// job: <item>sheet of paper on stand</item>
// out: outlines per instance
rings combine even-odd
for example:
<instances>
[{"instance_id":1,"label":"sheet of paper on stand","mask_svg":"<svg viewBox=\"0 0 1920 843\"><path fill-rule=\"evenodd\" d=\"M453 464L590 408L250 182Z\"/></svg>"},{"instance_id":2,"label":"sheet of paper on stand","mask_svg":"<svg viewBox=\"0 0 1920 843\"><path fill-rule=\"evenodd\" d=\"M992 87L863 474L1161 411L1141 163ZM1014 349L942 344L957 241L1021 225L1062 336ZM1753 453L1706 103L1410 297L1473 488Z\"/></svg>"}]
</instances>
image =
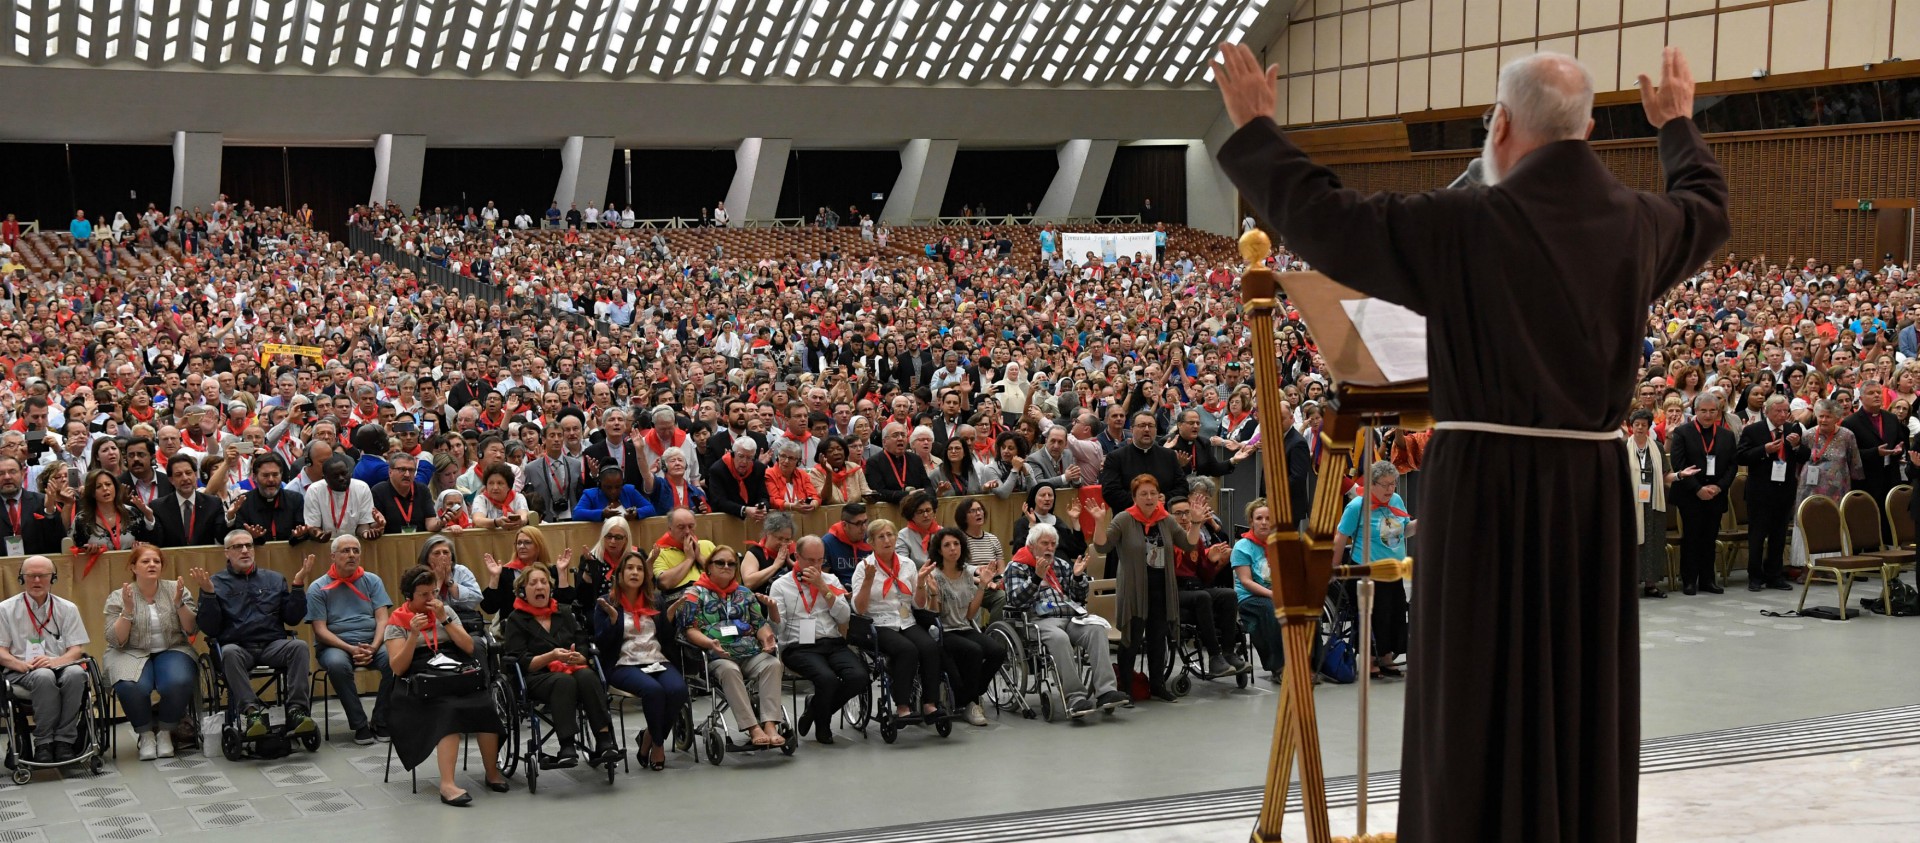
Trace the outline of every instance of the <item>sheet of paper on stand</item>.
<instances>
[{"instance_id":1,"label":"sheet of paper on stand","mask_svg":"<svg viewBox=\"0 0 1920 843\"><path fill-rule=\"evenodd\" d=\"M1366 298L1341 301L1342 305L1364 343L1390 384L1424 380L1428 377L1426 350L1427 344L1427 326L1423 317L1404 307L1376 299Z\"/></svg>"}]
</instances>

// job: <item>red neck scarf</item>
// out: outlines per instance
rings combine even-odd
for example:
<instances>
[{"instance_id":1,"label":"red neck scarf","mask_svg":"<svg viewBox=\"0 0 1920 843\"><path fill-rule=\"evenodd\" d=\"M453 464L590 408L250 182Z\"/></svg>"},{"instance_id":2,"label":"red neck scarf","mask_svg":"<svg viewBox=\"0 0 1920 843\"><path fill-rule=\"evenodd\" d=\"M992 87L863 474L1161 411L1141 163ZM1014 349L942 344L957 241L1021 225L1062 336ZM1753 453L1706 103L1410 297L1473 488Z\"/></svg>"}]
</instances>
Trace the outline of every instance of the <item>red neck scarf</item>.
<instances>
[{"instance_id":1,"label":"red neck scarf","mask_svg":"<svg viewBox=\"0 0 1920 843\"><path fill-rule=\"evenodd\" d=\"M652 451L656 458L663 456L669 447L677 448L682 446L686 438L686 433L676 427L672 433L672 438L670 442L663 442L655 429L649 428L642 435L643 442Z\"/></svg>"},{"instance_id":2,"label":"red neck scarf","mask_svg":"<svg viewBox=\"0 0 1920 843\"><path fill-rule=\"evenodd\" d=\"M722 587L714 583L704 571L694 584L714 593L723 599L730 597L733 592L740 587L737 579Z\"/></svg>"},{"instance_id":3,"label":"red neck scarf","mask_svg":"<svg viewBox=\"0 0 1920 843\"><path fill-rule=\"evenodd\" d=\"M672 533L668 532L660 536L655 542L655 546L664 550L666 549L677 550L685 552L685 548L680 545L674 538Z\"/></svg>"},{"instance_id":4,"label":"red neck scarf","mask_svg":"<svg viewBox=\"0 0 1920 843\"><path fill-rule=\"evenodd\" d=\"M408 602L404 602L393 609L389 617L389 624L406 632L411 632L411 621L416 615ZM439 633L437 624L429 626L423 633L429 648L437 650Z\"/></svg>"},{"instance_id":5,"label":"red neck scarf","mask_svg":"<svg viewBox=\"0 0 1920 843\"><path fill-rule=\"evenodd\" d=\"M523 597L514 599L513 607L517 610L523 611L537 618L548 618L555 614L559 607L558 602L549 597L545 606L539 607L534 606Z\"/></svg>"},{"instance_id":6,"label":"red neck scarf","mask_svg":"<svg viewBox=\"0 0 1920 843\"><path fill-rule=\"evenodd\" d=\"M525 569L528 563L517 558L513 558L506 563L505 567L515 571L520 571Z\"/></svg>"},{"instance_id":7,"label":"red neck scarf","mask_svg":"<svg viewBox=\"0 0 1920 843\"><path fill-rule=\"evenodd\" d=\"M1374 508L1386 510L1396 516L1405 518L1410 516L1407 512L1391 505L1391 497L1385 500L1373 497L1369 495L1370 500Z\"/></svg>"},{"instance_id":8,"label":"red neck scarf","mask_svg":"<svg viewBox=\"0 0 1920 843\"><path fill-rule=\"evenodd\" d=\"M896 591L904 596L911 594L911 590L900 577L900 560L897 555L893 555L890 560L883 560L875 553L874 558L877 569L882 573L883 581L880 597L885 598L891 591Z\"/></svg>"},{"instance_id":9,"label":"red neck scarf","mask_svg":"<svg viewBox=\"0 0 1920 843\"><path fill-rule=\"evenodd\" d=\"M741 504L745 504L751 499L745 478L752 476L752 463L744 475L737 468L734 461L734 454L730 452L723 457L722 461L738 485Z\"/></svg>"},{"instance_id":10,"label":"red neck scarf","mask_svg":"<svg viewBox=\"0 0 1920 843\"><path fill-rule=\"evenodd\" d=\"M1047 585L1064 596L1065 592L1051 564L1041 567L1029 548L1021 547L1012 558L1013 563L1025 565L1040 574Z\"/></svg>"},{"instance_id":11,"label":"red neck scarf","mask_svg":"<svg viewBox=\"0 0 1920 843\"><path fill-rule=\"evenodd\" d=\"M242 436L248 424L247 419L243 419L237 424L229 421L226 426L228 431L237 437Z\"/></svg>"},{"instance_id":12,"label":"red neck scarf","mask_svg":"<svg viewBox=\"0 0 1920 843\"><path fill-rule=\"evenodd\" d=\"M352 575L343 575L335 564L329 567L328 575L332 580L324 590L331 590L338 587L344 586L362 599L372 603L370 598L359 590L354 584L367 570L363 567L356 567Z\"/></svg>"},{"instance_id":13,"label":"red neck scarf","mask_svg":"<svg viewBox=\"0 0 1920 843\"><path fill-rule=\"evenodd\" d=\"M873 550L871 544L865 541L857 542L847 539L845 522L835 522L828 529L828 533L857 552L862 553L869 553Z\"/></svg>"},{"instance_id":14,"label":"red neck scarf","mask_svg":"<svg viewBox=\"0 0 1920 843\"><path fill-rule=\"evenodd\" d=\"M658 609L654 607L651 600L647 599L644 595L636 599L630 599L624 595L616 592L616 596L623 611L631 617L636 628L642 625L646 617L658 614Z\"/></svg>"},{"instance_id":15,"label":"red neck scarf","mask_svg":"<svg viewBox=\"0 0 1920 843\"><path fill-rule=\"evenodd\" d=\"M487 500L495 506L497 510L504 514L511 512L509 505L512 500L511 490L507 495L501 498L496 498L489 494L484 494Z\"/></svg>"},{"instance_id":16,"label":"red neck scarf","mask_svg":"<svg viewBox=\"0 0 1920 843\"><path fill-rule=\"evenodd\" d=\"M1239 429L1239 428L1249 416L1250 412L1232 413L1227 413L1227 420L1226 433L1230 433Z\"/></svg>"},{"instance_id":17,"label":"red neck scarf","mask_svg":"<svg viewBox=\"0 0 1920 843\"><path fill-rule=\"evenodd\" d=\"M849 480L855 473L861 471L862 467L850 462L843 469L835 470L828 466L822 466L832 486L839 491L838 498L844 503L852 500Z\"/></svg>"},{"instance_id":18,"label":"red neck scarf","mask_svg":"<svg viewBox=\"0 0 1920 843\"><path fill-rule=\"evenodd\" d=\"M1142 512L1137 504L1127 510L1141 525L1144 530L1151 530L1162 520L1169 516L1163 504L1157 504L1154 510L1150 513Z\"/></svg>"},{"instance_id":19,"label":"red neck scarf","mask_svg":"<svg viewBox=\"0 0 1920 843\"><path fill-rule=\"evenodd\" d=\"M1265 544L1265 540L1261 537L1255 534L1251 529L1241 534L1241 538L1253 541L1263 545Z\"/></svg>"}]
</instances>

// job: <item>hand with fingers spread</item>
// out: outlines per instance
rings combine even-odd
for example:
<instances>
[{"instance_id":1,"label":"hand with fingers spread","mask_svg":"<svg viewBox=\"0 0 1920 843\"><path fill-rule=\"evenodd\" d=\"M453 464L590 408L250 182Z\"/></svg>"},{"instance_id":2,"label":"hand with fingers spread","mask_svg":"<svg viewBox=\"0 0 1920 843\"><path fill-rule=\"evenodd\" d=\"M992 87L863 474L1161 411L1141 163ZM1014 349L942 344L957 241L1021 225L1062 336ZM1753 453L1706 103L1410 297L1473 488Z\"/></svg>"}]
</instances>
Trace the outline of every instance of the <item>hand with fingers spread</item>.
<instances>
[{"instance_id":1,"label":"hand with fingers spread","mask_svg":"<svg viewBox=\"0 0 1920 843\"><path fill-rule=\"evenodd\" d=\"M1673 118L1691 117L1693 110L1695 83L1687 62L1679 48L1670 46L1663 49L1661 76L1658 87L1654 87L1646 74L1638 75L1638 84L1644 109L1649 122L1657 129Z\"/></svg>"},{"instance_id":2,"label":"hand with fingers spread","mask_svg":"<svg viewBox=\"0 0 1920 843\"><path fill-rule=\"evenodd\" d=\"M1219 48L1219 59L1211 63L1216 84L1221 92L1228 116L1237 129L1260 117L1275 118L1279 65L1268 66L1263 70L1257 58L1249 48L1242 44L1223 44Z\"/></svg>"}]
</instances>

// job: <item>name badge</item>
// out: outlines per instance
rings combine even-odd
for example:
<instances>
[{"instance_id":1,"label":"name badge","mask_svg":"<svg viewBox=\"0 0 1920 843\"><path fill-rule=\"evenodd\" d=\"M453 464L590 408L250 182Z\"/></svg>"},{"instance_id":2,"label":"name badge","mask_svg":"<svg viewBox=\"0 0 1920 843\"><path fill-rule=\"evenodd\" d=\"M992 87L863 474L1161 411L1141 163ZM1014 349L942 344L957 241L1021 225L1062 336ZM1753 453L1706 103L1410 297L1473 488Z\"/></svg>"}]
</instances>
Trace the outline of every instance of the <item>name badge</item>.
<instances>
[{"instance_id":1,"label":"name badge","mask_svg":"<svg viewBox=\"0 0 1920 843\"><path fill-rule=\"evenodd\" d=\"M1716 467L1717 463L1717 457L1711 455L1706 456L1706 462L1704 470L1706 474L1712 475L1717 473Z\"/></svg>"},{"instance_id":2,"label":"name badge","mask_svg":"<svg viewBox=\"0 0 1920 843\"><path fill-rule=\"evenodd\" d=\"M815 619L811 617L797 617L790 621L793 625L793 630L799 644L805 645L815 643L817 639L815 624Z\"/></svg>"},{"instance_id":3,"label":"name badge","mask_svg":"<svg viewBox=\"0 0 1920 843\"><path fill-rule=\"evenodd\" d=\"M413 525L409 524L401 527L399 532L404 535L407 534L412 534L418 531L416 529Z\"/></svg>"},{"instance_id":4,"label":"name badge","mask_svg":"<svg viewBox=\"0 0 1920 843\"><path fill-rule=\"evenodd\" d=\"M1783 460L1777 460L1772 463L1770 478L1771 482L1785 482L1787 478L1788 463Z\"/></svg>"},{"instance_id":5,"label":"name badge","mask_svg":"<svg viewBox=\"0 0 1920 843\"><path fill-rule=\"evenodd\" d=\"M1809 485L1817 484L1819 481L1819 472L1817 466L1813 465L1809 465L1803 470L1802 482Z\"/></svg>"},{"instance_id":6,"label":"name badge","mask_svg":"<svg viewBox=\"0 0 1920 843\"><path fill-rule=\"evenodd\" d=\"M1643 504L1651 502L1651 486L1648 484L1638 484L1636 491L1636 501Z\"/></svg>"},{"instance_id":7,"label":"name badge","mask_svg":"<svg viewBox=\"0 0 1920 843\"><path fill-rule=\"evenodd\" d=\"M731 638L737 636L739 632L738 628L731 623L720 626L718 630L719 637L724 638Z\"/></svg>"},{"instance_id":8,"label":"name badge","mask_svg":"<svg viewBox=\"0 0 1920 843\"><path fill-rule=\"evenodd\" d=\"M5 537L5 555L10 556L25 556L23 540L20 536L14 535Z\"/></svg>"},{"instance_id":9,"label":"name badge","mask_svg":"<svg viewBox=\"0 0 1920 843\"><path fill-rule=\"evenodd\" d=\"M20 657L26 661L31 661L47 654L47 649L44 640L40 639L29 639L25 648L24 654Z\"/></svg>"}]
</instances>

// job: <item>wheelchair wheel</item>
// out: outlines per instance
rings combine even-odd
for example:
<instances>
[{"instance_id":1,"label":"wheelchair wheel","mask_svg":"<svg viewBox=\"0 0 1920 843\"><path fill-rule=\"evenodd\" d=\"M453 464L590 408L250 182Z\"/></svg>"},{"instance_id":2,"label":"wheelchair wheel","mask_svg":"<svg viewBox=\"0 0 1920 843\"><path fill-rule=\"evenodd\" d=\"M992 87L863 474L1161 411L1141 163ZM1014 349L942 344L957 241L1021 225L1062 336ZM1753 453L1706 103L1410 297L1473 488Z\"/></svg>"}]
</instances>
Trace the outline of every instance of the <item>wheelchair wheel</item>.
<instances>
[{"instance_id":1,"label":"wheelchair wheel","mask_svg":"<svg viewBox=\"0 0 1920 843\"><path fill-rule=\"evenodd\" d=\"M867 728L873 719L872 712L872 689L868 688L865 693L858 694L847 702L841 711L841 719L844 726L858 732L865 738L867 732Z\"/></svg>"},{"instance_id":2,"label":"wheelchair wheel","mask_svg":"<svg viewBox=\"0 0 1920 843\"><path fill-rule=\"evenodd\" d=\"M1238 688L1243 689L1249 687L1252 681L1253 670L1246 670L1236 675L1235 681Z\"/></svg>"},{"instance_id":3,"label":"wheelchair wheel","mask_svg":"<svg viewBox=\"0 0 1920 843\"><path fill-rule=\"evenodd\" d=\"M539 776L539 765L536 760L529 760L526 771L526 776L529 793L532 794L537 793L537 780Z\"/></svg>"},{"instance_id":4,"label":"wheelchair wheel","mask_svg":"<svg viewBox=\"0 0 1920 843\"><path fill-rule=\"evenodd\" d=\"M1040 717L1049 723L1053 721L1051 694L1047 689L1043 688L1039 695L1039 707Z\"/></svg>"},{"instance_id":5,"label":"wheelchair wheel","mask_svg":"<svg viewBox=\"0 0 1920 843\"><path fill-rule=\"evenodd\" d=\"M998 710L1007 711L1025 709L1024 696L1027 685L1027 660L1024 645L1016 630L1008 622L1001 621L988 625L987 634L997 637L1007 649L1008 655L989 683L987 698Z\"/></svg>"},{"instance_id":6,"label":"wheelchair wheel","mask_svg":"<svg viewBox=\"0 0 1920 843\"><path fill-rule=\"evenodd\" d=\"M496 757L496 762L504 778L511 778L518 768L521 723L516 712L517 699L513 690L503 677L496 676L491 685L490 693L496 713L503 727L499 740Z\"/></svg>"},{"instance_id":7,"label":"wheelchair wheel","mask_svg":"<svg viewBox=\"0 0 1920 843\"><path fill-rule=\"evenodd\" d=\"M1171 689L1176 696L1185 697L1191 693L1193 685L1191 674L1184 670L1179 670L1171 683Z\"/></svg>"},{"instance_id":8,"label":"wheelchair wheel","mask_svg":"<svg viewBox=\"0 0 1920 843\"><path fill-rule=\"evenodd\" d=\"M694 733L692 709L690 704L682 707L678 715L674 731L673 746L676 751L687 752L694 746Z\"/></svg>"},{"instance_id":9,"label":"wheelchair wheel","mask_svg":"<svg viewBox=\"0 0 1920 843\"><path fill-rule=\"evenodd\" d=\"M238 733L232 728L222 728L220 738L221 751L227 760L237 760L241 758L241 743Z\"/></svg>"},{"instance_id":10,"label":"wheelchair wheel","mask_svg":"<svg viewBox=\"0 0 1920 843\"><path fill-rule=\"evenodd\" d=\"M91 775L98 776L103 774L105 767L105 763L103 759L99 754L95 754L89 761L88 768Z\"/></svg>"},{"instance_id":11,"label":"wheelchair wheel","mask_svg":"<svg viewBox=\"0 0 1920 843\"><path fill-rule=\"evenodd\" d=\"M888 744L892 744L896 742L899 734L898 728L893 720L890 718L882 721L880 727L880 732L884 742Z\"/></svg>"},{"instance_id":12,"label":"wheelchair wheel","mask_svg":"<svg viewBox=\"0 0 1920 843\"><path fill-rule=\"evenodd\" d=\"M317 752L321 745L322 739L320 734L316 733L308 733L300 737L300 743L305 750L311 753Z\"/></svg>"},{"instance_id":13,"label":"wheelchair wheel","mask_svg":"<svg viewBox=\"0 0 1920 843\"><path fill-rule=\"evenodd\" d=\"M15 785L22 786L29 784L32 778L32 770L23 766L17 766L12 770L11 779Z\"/></svg>"},{"instance_id":14,"label":"wheelchair wheel","mask_svg":"<svg viewBox=\"0 0 1920 843\"><path fill-rule=\"evenodd\" d=\"M705 738L708 760L713 766L718 766L722 763L726 749L726 741L724 735L717 729L707 731Z\"/></svg>"},{"instance_id":15,"label":"wheelchair wheel","mask_svg":"<svg viewBox=\"0 0 1920 843\"><path fill-rule=\"evenodd\" d=\"M797 751L799 740L795 731L787 722L782 721L777 728L777 733L783 738L784 744L779 748L784 756L791 756Z\"/></svg>"}]
</instances>

